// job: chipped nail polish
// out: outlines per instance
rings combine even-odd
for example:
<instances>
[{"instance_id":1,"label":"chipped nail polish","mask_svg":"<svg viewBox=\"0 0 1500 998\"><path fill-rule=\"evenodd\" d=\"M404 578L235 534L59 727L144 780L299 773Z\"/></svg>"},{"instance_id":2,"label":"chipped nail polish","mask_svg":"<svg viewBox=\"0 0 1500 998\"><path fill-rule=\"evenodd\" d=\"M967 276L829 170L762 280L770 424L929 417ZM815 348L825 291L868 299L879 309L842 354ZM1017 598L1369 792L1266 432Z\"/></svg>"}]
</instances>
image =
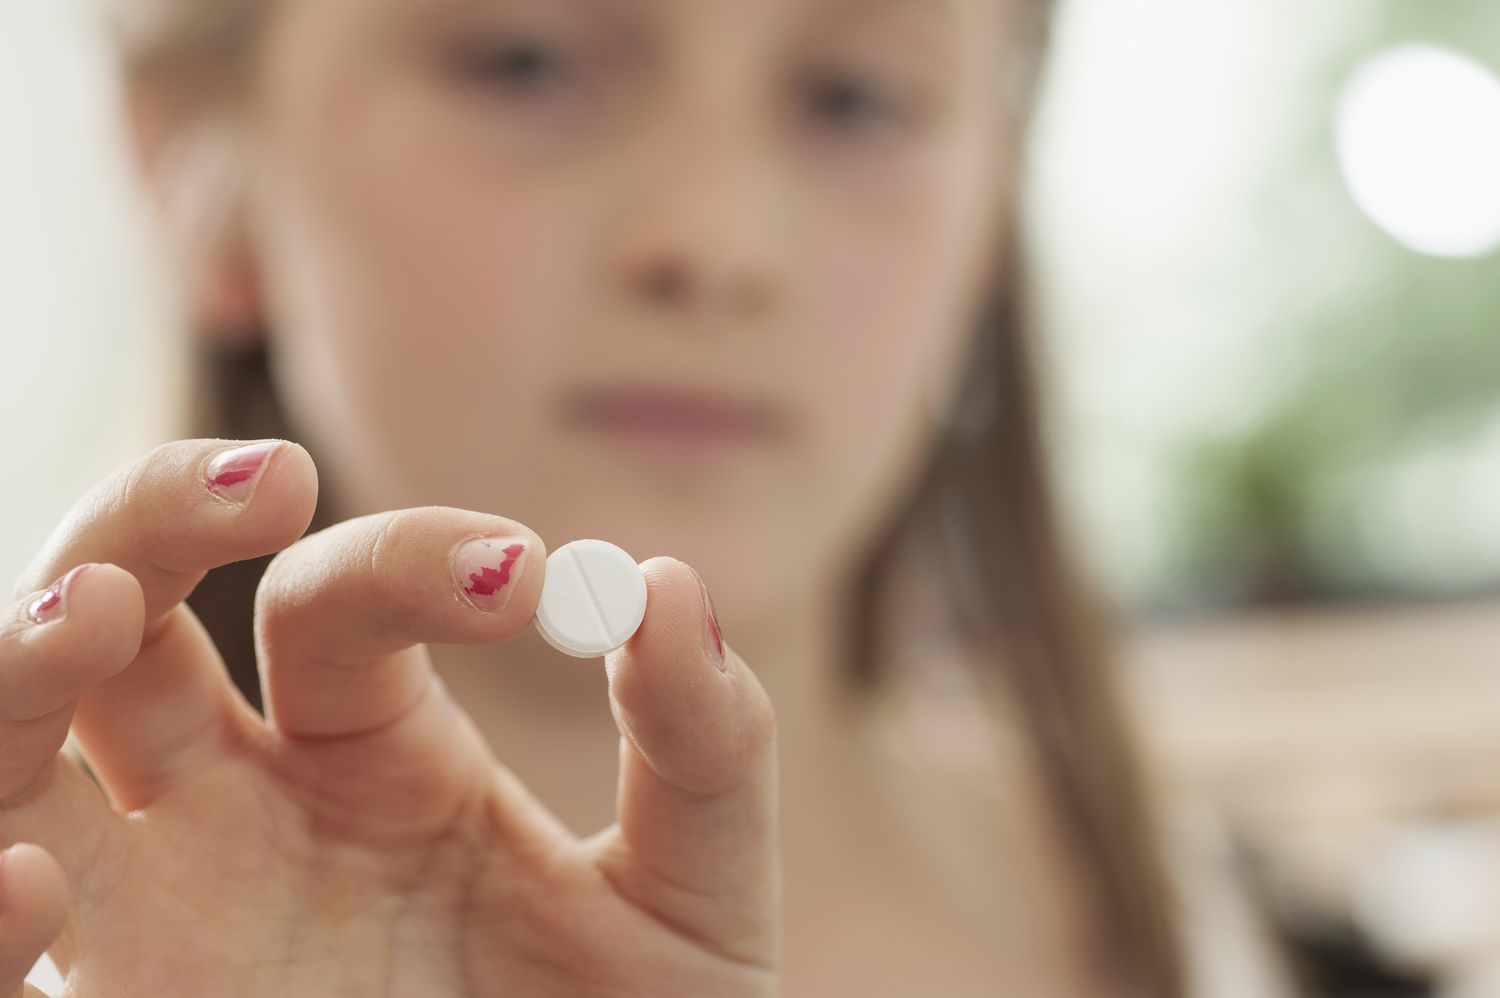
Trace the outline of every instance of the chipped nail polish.
<instances>
[{"instance_id":1,"label":"chipped nail polish","mask_svg":"<svg viewBox=\"0 0 1500 998\"><path fill-rule=\"evenodd\" d=\"M453 563L454 575L460 591L468 601L478 609L488 612L500 611L507 604L523 566L522 562L527 550L527 544L523 539L511 537L490 537L471 540L463 544L454 555Z\"/></svg>"},{"instance_id":2,"label":"chipped nail polish","mask_svg":"<svg viewBox=\"0 0 1500 998\"><path fill-rule=\"evenodd\" d=\"M34 623L43 624L62 619L66 614L66 603L67 593L73 582L92 565L85 564L76 567L56 581L39 595L28 607L28 617Z\"/></svg>"},{"instance_id":3,"label":"chipped nail polish","mask_svg":"<svg viewBox=\"0 0 1500 998\"><path fill-rule=\"evenodd\" d=\"M205 472L205 483L210 492L240 506L247 506L271 456L282 446L282 441L274 440L246 445L225 451L215 456L209 463Z\"/></svg>"},{"instance_id":4,"label":"chipped nail polish","mask_svg":"<svg viewBox=\"0 0 1500 998\"><path fill-rule=\"evenodd\" d=\"M713 601L701 576L693 570L701 594L706 630L706 644L712 656L716 668L726 672L726 654L721 631Z\"/></svg>"}]
</instances>

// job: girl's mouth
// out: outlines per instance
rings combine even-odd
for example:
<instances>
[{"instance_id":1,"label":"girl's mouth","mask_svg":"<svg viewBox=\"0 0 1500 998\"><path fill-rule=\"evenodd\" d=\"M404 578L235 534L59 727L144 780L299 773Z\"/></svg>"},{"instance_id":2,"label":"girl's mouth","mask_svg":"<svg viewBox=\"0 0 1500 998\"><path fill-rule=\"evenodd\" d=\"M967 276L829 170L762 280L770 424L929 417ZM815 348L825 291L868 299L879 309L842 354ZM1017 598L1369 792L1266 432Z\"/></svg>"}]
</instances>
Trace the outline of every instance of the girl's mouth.
<instances>
[{"instance_id":1,"label":"girl's mouth","mask_svg":"<svg viewBox=\"0 0 1500 998\"><path fill-rule=\"evenodd\" d=\"M708 447L769 442L785 431L785 421L779 410L765 404L721 394L663 386L642 385L579 389L568 397L563 410L569 425L615 435L649 445Z\"/></svg>"}]
</instances>

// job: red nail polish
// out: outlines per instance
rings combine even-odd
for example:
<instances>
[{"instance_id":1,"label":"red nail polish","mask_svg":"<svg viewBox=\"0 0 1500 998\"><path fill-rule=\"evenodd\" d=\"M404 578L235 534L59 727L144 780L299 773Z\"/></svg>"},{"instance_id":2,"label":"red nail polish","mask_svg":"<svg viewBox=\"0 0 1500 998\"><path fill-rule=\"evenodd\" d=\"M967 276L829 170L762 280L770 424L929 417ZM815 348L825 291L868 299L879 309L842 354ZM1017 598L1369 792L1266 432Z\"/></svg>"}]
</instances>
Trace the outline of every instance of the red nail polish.
<instances>
[{"instance_id":1,"label":"red nail polish","mask_svg":"<svg viewBox=\"0 0 1500 998\"><path fill-rule=\"evenodd\" d=\"M522 540L505 537L476 538L463 544L454 555L454 575L460 590L471 604L484 611L493 612L503 609L508 601L522 567L520 563L527 550L527 544Z\"/></svg>"},{"instance_id":2,"label":"red nail polish","mask_svg":"<svg viewBox=\"0 0 1500 998\"><path fill-rule=\"evenodd\" d=\"M273 440L230 449L215 456L208 465L205 472L206 485L211 492L237 505L247 506L271 456L282 446L282 441Z\"/></svg>"},{"instance_id":3,"label":"red nail polish","mask_svg":"<svg viewBox=\"0 0 1500 998\"><path fill-rule=\"evenodd\" d=\"M715 666L721 671L726 671L726 655L720 627L713 601L701 576L694 568L693 573L697 581L702 599L707 635L707 644L713 656Z\"/></svg>"},{"instance_id":4,"label":"red nail polish","mask_svg":"<svg viewBox=\"0 0 1500 998\"><path fill-rule=\"evenodd\" d=\"M76 567L57 580L37 597L28 607L28 616L34 623L42 624L61 619L66 613L66 594L73 583L91 564L85 564Z\"/></svg>"}]
</instances>

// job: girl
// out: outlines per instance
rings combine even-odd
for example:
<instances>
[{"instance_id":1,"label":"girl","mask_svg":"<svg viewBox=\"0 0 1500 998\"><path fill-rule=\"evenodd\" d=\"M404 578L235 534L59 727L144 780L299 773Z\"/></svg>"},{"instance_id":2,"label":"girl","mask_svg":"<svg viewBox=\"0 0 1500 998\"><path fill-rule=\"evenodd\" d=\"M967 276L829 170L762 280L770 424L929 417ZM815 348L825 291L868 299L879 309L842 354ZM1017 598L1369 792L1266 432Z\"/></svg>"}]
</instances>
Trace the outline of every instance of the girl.
<instances>
[{"instance_id":1,"label":"girl","mask_svg":"<svg viewBox=\"0 0 1500 998\"><path fill-rule=\"evenodd\" d=\"M0 641L0 841L20 842L0 871L0 994L46 949L80 995L1177 995L1183 988L1142 785L1106 671L1104 641L1058 542L1020 299L1018 176L1050 13L1048 0L326 0L121 0L116 10L135 158L173 247L202 359L195 437L163 446L102 484L74 508L24 575ZM607 657L608 718L591 669L559 656L531 630L549 544L602 536L645 558L649 612L634 639ZM87 770L58 754L71 724Z\"/></svg>"}]
</instances>

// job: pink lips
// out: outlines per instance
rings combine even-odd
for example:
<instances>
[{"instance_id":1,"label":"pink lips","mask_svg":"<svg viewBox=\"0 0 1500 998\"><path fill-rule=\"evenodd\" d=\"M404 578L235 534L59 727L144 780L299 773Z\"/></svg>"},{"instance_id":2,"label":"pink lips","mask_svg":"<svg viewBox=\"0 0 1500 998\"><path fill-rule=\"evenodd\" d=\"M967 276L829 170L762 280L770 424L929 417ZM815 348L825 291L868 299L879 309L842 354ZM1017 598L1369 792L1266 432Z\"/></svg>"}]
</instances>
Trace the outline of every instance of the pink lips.
<instances>
[{"instance_id":1,"label":"pink lips","mask_svg":"<svg viewBox=\"0 0 1500 998\"><path fill-rule=\"evenodd\" d=\"M643 441L694 445L751 442L768 439L783 431L785 427L778 411L762 404L686 390L646 387L642 388L581 390L568 398L564 412L571 423L586 428L620 434Z\"/></svg>"}]
</instances>

